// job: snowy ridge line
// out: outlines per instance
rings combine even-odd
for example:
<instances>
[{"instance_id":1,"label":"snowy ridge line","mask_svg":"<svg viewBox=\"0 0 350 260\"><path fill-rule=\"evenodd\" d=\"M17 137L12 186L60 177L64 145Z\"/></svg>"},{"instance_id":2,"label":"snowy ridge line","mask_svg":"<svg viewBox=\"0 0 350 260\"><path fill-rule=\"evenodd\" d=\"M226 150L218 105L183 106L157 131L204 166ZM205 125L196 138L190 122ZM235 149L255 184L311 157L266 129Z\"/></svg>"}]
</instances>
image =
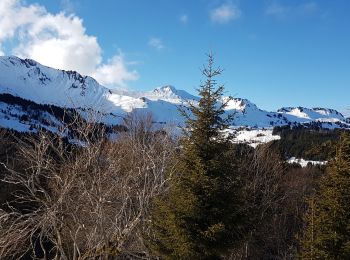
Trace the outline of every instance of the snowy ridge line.
<instances>
[{"instance_id":1,"label":"snowy ridge line","mask_svg":"<svg viewBox=\"0 0 350 260\"><path fill-rule=\"evenodd\" d=\"M114 125L119 124L125 114L132 111L147 112L152 113L156 122L164 124L182 125L184 121L178 110L179 105L184 108L190 103L196 105L199 98L183 90L179 90L172 86L159 87L151 91L133 91L122 89L111 90L101 85L93 78L79 74L79 72L59 70L44 66L37 62L29 59L23 59L13 56L0 56L0 93L7 93L33 102L37 104L44 104L53 105L64 108L71 108L79 110L83 108L98 111L105 115L102 120L106 125ZM235 113L233 124L234 128L242 126L251 129L260 129L288 125L292 126L313 124L322 128L350 128L350 122L340 113L333 109L319 108L286 107L273 112L266 111L259 108L247 99L235 98L228 103L226 113ZM11 106L7 106L6 112L3 108L0 126L9 127L17 124L9 123L4 119L7 113L11 113ZM265 137L261 136L251 136L256 142L276 138L266 133ZM247 133L240 135L242 139Z\"/></svg>"}]
</instances>

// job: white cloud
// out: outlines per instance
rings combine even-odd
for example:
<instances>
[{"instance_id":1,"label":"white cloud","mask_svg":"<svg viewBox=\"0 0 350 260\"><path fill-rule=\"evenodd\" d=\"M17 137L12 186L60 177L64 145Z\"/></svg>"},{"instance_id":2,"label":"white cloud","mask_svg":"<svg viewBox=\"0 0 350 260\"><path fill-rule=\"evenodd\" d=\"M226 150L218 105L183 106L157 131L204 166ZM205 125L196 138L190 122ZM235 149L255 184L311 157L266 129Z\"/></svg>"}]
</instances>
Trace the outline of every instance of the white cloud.
<instances>
[{"instance_id":1,"label":"white cloud","mask_svg":"<svg viewBox=\"0 0 350 260\"><path fill-rule=\"evenodd\" d=\"M45 65L60 69L71 70L75 70L85 75L94 76L98 76L101 82L107 82L111 86L125 86L125 81L138 79L136 71L129 71L123 56L119 53L109 61L106 64L102 62L102 51L96 37L86 34L82 19L74 15L67 15L64 13L52 14L48 12L41 5L32 5L26 6L19 0L1 0L0 5L0 46L8 40L16 39L17 44L12 48L12 54L22 57L29 57ZM118 73L118 75L111 75L107 73ZM102 75L108 79L103 79Z\"/></svg>"},{"instance_id":2,"label":"white cloud","mask_svg":"<svg viewBox=\"0 0 350 260\"><path fill-rule=\"evenodd\" d=\"M148 43L149 45L150 46L158 50L160 50L164 48L164 45L161 39L160 38L156 38L154 37L150 39Z\"/></svg>"},{"instance_id":3,"label":"white cloud","mask_svg":"<svg viewBox=\"0 0 350 260\"><path fill-rule=\"evenodd\" d=\"M226 3L210 11L210 17L212 21L212 22L219 23L227 23L231 21L232 20L238 19L241 15L241 10L236 6L232 4L228 3Z\"/></svg>"},{"instance_id":4,"label":"white cloud","mask_svg":"<svg viewBox=\"0 0 350 260\"><path fill-rule=\"evenodd\" d=\"M184 14L180 16L179 19L180 22L186 24L187 23L189 18L188 15Z\"/></svg>"},{"instance_id":5,"label":"white cloud","mask_svg":"<svg viewBox=\"0 0 350 260\"><path fill-rule=\"evenodd\" d=\"M130 80L136 80L139 78L138 74L135 70L133 71L129 71L127 67L125 62L123 53L120 52L120 53L108 61L108 63L101 66L97 68L97 70L93 73L93 77L97 79L100 83L105 85L108 86L112 85L117 84L118 86L125 87L125 81Z\"/></svg>"},{"instance_id":6,"label":"white cloud","mask_svg":"<svg viewBox=\"0 0 350 260\"><path fill-rule=\"evenodd\" d=\"M47 14L41 17L31 24L29 30L20 36L21 42L13 51L14 54L21 57L29 57L46 65L61 69L76 70L86 75L91 75L94 71L101 63L101 49L97 41L96 37L90 36L85 34L85 28L83 27L81 19L73 15L67 16L62 13L55 15Z\"/></svg>"},{"instance_id":7,"label":"white cloud","mask_svg":"<svg viewBox=\"0 0 350 260\"><path fill-rule=\"evenodd\" d=\"M28 25L32 21L37 20L38 17L42 16L46 13L45 9L37 5L32 5L27 7L23 7L20 2L21 1L15 0L2 0L0 3L0 23L1 27L0 34L0 41L9 38L14 37L15 32L20 26L24 26Z\"/></svg>"}]
</instances>

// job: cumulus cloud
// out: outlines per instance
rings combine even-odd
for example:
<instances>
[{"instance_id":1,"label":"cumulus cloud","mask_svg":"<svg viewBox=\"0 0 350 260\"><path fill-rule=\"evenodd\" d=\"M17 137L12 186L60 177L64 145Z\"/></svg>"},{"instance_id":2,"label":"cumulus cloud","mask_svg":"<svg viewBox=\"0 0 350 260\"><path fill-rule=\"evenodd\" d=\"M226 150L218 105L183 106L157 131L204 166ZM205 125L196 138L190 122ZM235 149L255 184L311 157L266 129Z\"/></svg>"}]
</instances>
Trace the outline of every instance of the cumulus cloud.
<instances>
[{"instance_id":1,"label":"cumulus cloud","mask_svg":"<svg viewBox=\"0 0 350 260\"><path fill-rule=\"evenodd\" d=\"M127 67L125 62L123 53L120 52L120 53L108 61L108 63L100 66L97 69L93 74L93 77L97 79L100 83L104 85L109 86L116 84L121 87L125 87L125 81L130 80L137 80L139 76L138 75L137 71L129 71Z\"/></svg>"},{"instance_id":2,"label":"cumulus cloud","mask_svg":"<svg viewBox=\"0 0 350 260\"><path fill-rule=\"evenodd\" d=\"M164 48L164 45L161 39L160 38L156 38L154 37L150 39L148 43L149 45L150 46L158 50L160 50Z\"/></svg>"},{"instance_id":3,"label":"cumulus cloud","mask_svg":"<svg viewBox=\"0 0 350 260\"><path fill-rule=\"evenodd\" d=\"M236 6L230 3L225 3L227 4L222 4L222 5L212 10L211 9L210 15L211 21L217 23L227 23L231 21L232 20L238 19L241 15L241 10Z\"/></svg>"},{"instance_id":4,"label":"cumulus cloud","mask_svg":"<svg viewBox=\"0 0 350 260\"><path fill-rule=\"evenodd\" d=\"M52 14L48 12L41 6L36 4L27 6L20 0L1 0L0 5L0 46L8 40L16 39L16 44L12 49L12 54L22 57L29 57L45 65L60 69L71 70L75 70L85 75L96 76L100 82L108 82L108 86L125 86L125 81L138 79L137 73L129 70L124 58L120 53L111 59L106 63L102 63L102 51L96 37L87 34L82 19L72 14L68 15L62 12L57 14ZM118 73L118 75L110 75L107 73ZM103 80L102 75L109 79Z\"/></svg>"},{"instance_id":5,"label":"cumulus cloud","mask_svg":"<svg viewBox=\"0 0 350 260\"><path fill-rule=\"evenodd\" d=\"M73 15L67 16L63 13L55 15L47 14L43 15L31 25L28 31L20 33L20 44L14 48L13 53L18 56L23 57L30 57L46 65L61 69L76 70L86 75L91 75L101 62L101 49L97 41L96 37L90 36L85 34L85 29L82 24L82 20Z\"/></svg>"}]
</instances>

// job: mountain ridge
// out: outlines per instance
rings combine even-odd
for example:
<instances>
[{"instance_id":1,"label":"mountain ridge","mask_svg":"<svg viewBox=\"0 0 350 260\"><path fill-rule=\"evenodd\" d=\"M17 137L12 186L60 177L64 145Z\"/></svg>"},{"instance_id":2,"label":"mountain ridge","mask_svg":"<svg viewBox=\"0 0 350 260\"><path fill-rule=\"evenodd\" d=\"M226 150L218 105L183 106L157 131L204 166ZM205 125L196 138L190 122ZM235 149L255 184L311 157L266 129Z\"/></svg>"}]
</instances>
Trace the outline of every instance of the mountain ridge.
<instances>
[{"instance_id":1,"label":"mountain ridge","mask_svg":"<svg viewBox=\"0 0 350 260\"><path fill-rule=\"evenodd\" d=\"M30 59L22 59L15 56L0 56L0 94L7 94L29 100L38 104L52 105L64 108L83 109L93 109L101 112L105 115L102 120L105 124L112 125L119 124L125 114L132 111L150 111L154 116L156 122L180 125L184 123L184 119L179 115L178 106L186 107L190 103L196 105L200 98L182 90L177 89L173 86L162 86L149 91L111 90L101 85L91 77L82 75L74 71L67 71L50 68ZM336 110L325 108L286 107L270 112L259 108L253 103L247 99L239 98L233 98L228 104L226 109L227 113L235 113L235 119L232 127L271 128L275 126L305 124L313 123L326 128L350 128L349 120ZM12 127L6 121L5 116L25 113L19 110L19 108L0 100L0 127Z\"/></svg>"}]
</instances>

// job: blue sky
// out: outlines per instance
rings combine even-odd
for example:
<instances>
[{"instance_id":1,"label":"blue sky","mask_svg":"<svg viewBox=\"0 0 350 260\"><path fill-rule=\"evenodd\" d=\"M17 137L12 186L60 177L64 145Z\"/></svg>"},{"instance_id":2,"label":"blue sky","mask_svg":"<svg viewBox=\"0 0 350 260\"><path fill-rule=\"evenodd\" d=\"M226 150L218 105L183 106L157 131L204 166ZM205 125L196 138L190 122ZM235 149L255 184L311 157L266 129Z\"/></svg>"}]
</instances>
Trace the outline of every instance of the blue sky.
<instances>
[{"instance_id":1,"label":"blue sky","mask_svg":"<svg viewBox=\"0 0 350 260\"><path fill-rule=\"evenodd\" d=\"M75 69L100 79L105 85L144 90L149 90L155 87L170 84L193 93L201 79L200 68L205 61L205 54L212 50L218 64L225 70L219 81L225 84L227 92L234 96L247 98L263 109L273 110L283 106L333 107L344 113L350 106L350 1L344 0L325 1L251 0L146 0L91 0L87 1L79 0L1 0L10 3L0 8L10 9L16 13L24 12L17 27L7 25L9 33L0 34L0 52L35 58L44 64L60 68ZM55 63L59 56L73 56ZM41 26L42 21L49 22L51 27ZM84 59L78 55L87 53L89 57ZM35 18L28 19L30 11ZM5 22L0 19L0 29ZM52 42L50 37L54 37L56 41ZM86 47L83 42L90 42ZM60 45L69 46L62 49Z\"/></svg>"}]
</instances>

